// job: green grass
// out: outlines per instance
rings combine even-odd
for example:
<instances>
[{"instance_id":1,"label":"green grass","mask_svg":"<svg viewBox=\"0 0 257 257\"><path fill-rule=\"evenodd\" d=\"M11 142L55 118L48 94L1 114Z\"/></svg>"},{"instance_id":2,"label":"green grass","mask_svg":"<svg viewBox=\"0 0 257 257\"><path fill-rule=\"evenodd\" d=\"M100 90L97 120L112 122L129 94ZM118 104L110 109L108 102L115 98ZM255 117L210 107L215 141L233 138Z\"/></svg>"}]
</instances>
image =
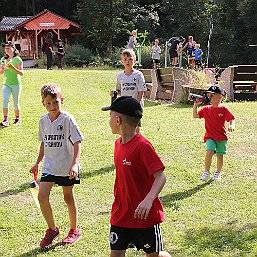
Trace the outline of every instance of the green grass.
<instances>
[{"instance_id":1,"label":"green grass","mask_svg":"<svg viewBox=\"0 0 257 257\"><path fill-rule=\"evenodd\" d=\"M69 70L59 71L31 70L24 73L21 101L23 124L19 127L12 126L0 130L0 173L1 177L0 190L0 257L59 256L77 256L100 257L109 255L109 219L113 195L113 186L115 175L113 163L113 144L117 136L111 134L109 126L109 113L100 111L102 107L110 104L109 90L115 87L115 80L118 71L97 70ZM257 207L256 203L257 191L256 181L257 161L257 102L226 103L236 117L236 130L229 135L228 153L225 157L222 180L214 183L203 183L198 179L203 171L205 148L203 143L204 121L192 119L192 105L167 105L146 101L142 126L144 135L150 140L166 166L167 183L161 194L167 220L162 225L165 248L175 257L193 256L209 257L214 256L257 256ZM44 219L34 203L28 187L32 177L28 171L35 161L39 146L37 135L39 117L46 112L41 102L40 93L41 85L46 82L55 82L61 85L65 99L63 109L74 115L85 137L82 147L81 163L83 167L80 185L75 188L79 207L79 226L83 232L83 238L75 245L71 247L56 245L47 251L40 250L38 246L46 228ZM62 232L61 237L65 236L69 228L67 212L60 187L53 187L51 199L57 224ZM142 252L136 252L129 250L127 256L143 256ZM12 119L13 111L11 103L10 115ZM212 171L216 168L213 162Z\"/></svg>"}]
</instances>

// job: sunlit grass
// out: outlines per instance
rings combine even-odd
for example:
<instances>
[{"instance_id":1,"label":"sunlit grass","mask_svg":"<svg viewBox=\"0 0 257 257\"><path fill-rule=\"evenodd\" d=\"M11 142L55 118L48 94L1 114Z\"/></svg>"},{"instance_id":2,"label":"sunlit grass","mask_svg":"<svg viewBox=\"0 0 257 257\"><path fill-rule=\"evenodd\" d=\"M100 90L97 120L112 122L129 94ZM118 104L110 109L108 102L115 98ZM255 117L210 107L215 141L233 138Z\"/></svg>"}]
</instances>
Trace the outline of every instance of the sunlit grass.
<instances>
[{"instance_id":1,"label":"sunlit grass","mask_svg":"<svg viewBox=\"0 0 257 257\"><path fill-rule=\"evenodd\" d=\"M1 177L0 190L0 256L28 257L33 256L89 256L109 256L109 219L113 195L113 186L115 175L113 163L113 144L117 136L111 134L108 122L110 114L101 111L101 107L110 105L109 90L115 87L115 82L118 71L82 70L66 70L62 71L28 70L23 79L23 87L21 99L23 124L19 127L12 126L0 130L0 158L1 162L0 173ZM214 183L203 183L198 179L203 171L205 148L203 143L204 121L192 119L192 105L166 105L155 102L146 102L142 124L143 134L150 140L166 166L167 183L161 195L167 219L162 225L165 248L174 256L257 256L257 246L256 200L257 192L256 181L257 161L257 102L226 103L236 117L237 124L235 132L229 134L228 153L225 157L222 180ZM83 237L74 247L65 247L58 245L46 251L41 251L38 246L46 228L46 224L29 191L28 184L32 178L28 171L35 161L39 146L37 135L39 117L46 112L41 102L40 87L44 82L55 82L61 85L65 99L63 109L73 114L85 137L82 147L81 163L83 168L81 175L81 184L75 188L79 207L79 226L83 232ZM61 231L61 238L65 236L69 228L67 212L60 188L54 187L51 198L56 221ZM129 251L127 256L143 256L142 252ZM12 119L13 111L11 106L10 116ZM214 159L212 171L216 168Z\"/></svg>"}]
</instances>

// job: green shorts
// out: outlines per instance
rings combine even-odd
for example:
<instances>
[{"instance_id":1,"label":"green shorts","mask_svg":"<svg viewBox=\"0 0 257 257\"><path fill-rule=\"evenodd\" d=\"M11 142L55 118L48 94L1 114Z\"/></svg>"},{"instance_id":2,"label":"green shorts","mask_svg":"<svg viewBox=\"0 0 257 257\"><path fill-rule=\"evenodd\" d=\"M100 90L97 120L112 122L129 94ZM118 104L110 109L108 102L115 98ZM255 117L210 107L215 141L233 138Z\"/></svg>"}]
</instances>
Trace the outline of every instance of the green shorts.
<instances>
[{"instance_id":1,"label":"green shorts","mask_svg":"<svg viewBox=\"0 0 257 257\"><path fill-rule=\"evenodd\" d=\"M211 150L215 152L217 154L221 155L226 154L227 150L226 148L227 142L227 140L221 141L215 141L211 139L208 139L206 142L206 144L207 150Z\"/></svg>"}]
</instances>

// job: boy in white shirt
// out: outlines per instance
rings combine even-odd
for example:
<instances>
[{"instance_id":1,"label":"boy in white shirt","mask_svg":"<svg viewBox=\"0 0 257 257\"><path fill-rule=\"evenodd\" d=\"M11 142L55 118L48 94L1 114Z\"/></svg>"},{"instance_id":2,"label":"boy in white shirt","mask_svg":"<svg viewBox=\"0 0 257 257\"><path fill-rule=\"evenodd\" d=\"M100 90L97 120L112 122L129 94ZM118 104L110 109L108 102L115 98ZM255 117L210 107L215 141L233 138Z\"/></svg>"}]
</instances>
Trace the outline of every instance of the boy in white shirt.
<instances>
[{"instance_id":1,"label":"boy in white shirt","mask_svg":"<svg viewBox=\"0 0 257 257\"><path fill-rule=\"evenodd\" d=\"M124 71L121 71L117 76L116 90L119 96L130 96L134 98L140 103L142 108L143 108L144 104L143 98L144 92L145 91L147 90L143 73L141 71L134 69L134 66L136 62L136 56L134 51L130 49L126 49L122 52L121 56L121 60L124 66ZM140 132L141 122L142 121L140 121L137 128L137 132ZM110 95L112 96L114 95L114 91L111 91Z\"/></svg>"},{"instance_id":2,"label":"boy in white shirt","mask_svg":"<svg viewBox=\"0 0 257 257\"><path fill-rule=\"evenodd\" d=\"M83 137L73 117L68 113L61 111L61 105L63 102L63 98L61 94L61 89L57 84L51 83L46 83L41 89L42 101L48 112L40 117L39 126L38 138L41 142L40 148L37 160L35 164L30 170L33 173L38 173L39 167L44 157L44 161L42 169L42 174L40 182L38 199L40 204L41 211L48 225L45 236L40 243L40 248L45 248L50 246L52 242L60 233L58 227L56 227L49 198L52 187L56 184L62 186L64 198L68 208L70 223L70 230L67 237L61 241L64 244L74 244L81 236L81 231L77 228L78 220L78 209L74 194L74 184L79 184L79 169L80 171L79 161L81 149L81 143Z\"/></svg>"}]
</instances>

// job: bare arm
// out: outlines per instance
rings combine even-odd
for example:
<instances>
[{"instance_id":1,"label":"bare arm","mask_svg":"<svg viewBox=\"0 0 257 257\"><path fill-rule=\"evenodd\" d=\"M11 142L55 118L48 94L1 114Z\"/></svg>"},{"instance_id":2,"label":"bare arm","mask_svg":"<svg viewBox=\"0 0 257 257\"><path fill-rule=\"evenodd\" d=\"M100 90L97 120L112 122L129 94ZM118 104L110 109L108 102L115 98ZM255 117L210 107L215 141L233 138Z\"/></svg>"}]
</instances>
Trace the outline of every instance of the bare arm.
<instances>
[{"instance_id":1,"label":"bare arm","mask_svg":"<svg viewBox=\"0 0 257 257\"><path fill-rule=\"evenodd\" d=\"M39 152L38 157L35 164L34 165L30 170L30 172L34 174L37 173L38 173L39 167L43 159L44 155L44 144L45 143L41 142Z\"/></svg>"},{"instance_id":2,"label":"bare arm","mask_svg":"<svg viewBox=\"0 0 257 257\"><path fill-rule=\"evenodd\" d=\"M198 111L197 110L198 106L203 102L198 101L200 102L195 101L197 102L194 102L193 109L193 118L199 118Z\"/></svg>"},{"instance_id":3,"label":"bare arm","mask_svg":"<svg viewBox=\"0 0 257 257\"><path fill-rule=\"evenodd\" d=\"M153 184L151 189L144 199L138 206L135 211L134 216L136 218L143 219L147 219L149 212L156 197L158 197L159 194L163 188L164 185L166 181L166 177L163 171L164 170L160 170L154 174L155 180Z\"/></svg>"},{"instance_id":4,"label":"bare arm","mask_svg":"<svg viewBox=\"0 0 257 257\"><path fill-rule=\"evenodd\" d=\"M142 99L144 94L144 91L139 91L138 94L137 98L138 102L141 102Z\"/></svg>"},{"instance_id":5,"label":"bare arm","mask_svg":"<svg viewBox=\"0 0 257 257\"><path fill-rule=\"evenodd\" d=\"M233 132L235 129L235 119L231 120L230 120L229 124L230 122L230 125L228 129L229 132Z\"/></svg>"},{"instance_id":6,"label":"bare arm","mask_svg":"<svg viewBox=\"0 0 257 257\"><path fill-rule=\"evenodd\" d=\"M70 168L69 173L70 177L68 178L72 179L76 177L77 177L79 170L79 162L81 151L81 141L77 141L76 143L75 141L74 148L74 156L72 164Z\"/></svg>"},{"instance_id":7,"label":"bare arm","mask_svg":"<svg viewBox=\"0 0 257 257\"><path fill-rule=\"evenodd\" d=\"M18 74L22 76L23 74L24 76L23 64L21 63L19 63L17 68L13 66L11 62L8 62L6 66L6 68L12 69L13 70Z\"/></svg>"}]
</instances>

